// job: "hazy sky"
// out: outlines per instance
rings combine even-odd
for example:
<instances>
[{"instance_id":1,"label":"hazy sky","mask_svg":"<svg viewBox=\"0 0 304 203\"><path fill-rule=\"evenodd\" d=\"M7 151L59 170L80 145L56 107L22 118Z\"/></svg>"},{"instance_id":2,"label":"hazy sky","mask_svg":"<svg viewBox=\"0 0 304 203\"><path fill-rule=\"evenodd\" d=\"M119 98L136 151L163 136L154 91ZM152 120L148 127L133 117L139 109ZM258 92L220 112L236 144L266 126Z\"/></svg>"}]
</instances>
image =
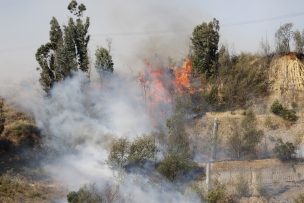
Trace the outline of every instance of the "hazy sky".
<instances>
[{"instance_id":1,"label":"hazy sky","mask_svg":"<svg viewBox=\"0 0 304 203\"><path fill-rule=\"evenodd\" d=\"M294 27L302 30L304 18L304 0L189 0L88 0L82 1L88 7L85 14L91 18L90 34L93 34L90 43L90 57L94 57L94 51L97 46L105 46L107 37L112 39L112 53L115 60L116 70L123 71L132 71L140 66L140 60L150 54L156 54L178 58L184 56L187 52L188 39L194 26L204 21L208 21L215 17L220 21L221 29L221 42L227 45L236 52L242 51L257 51L262 37L267 38L273 44L273 37L276 30L280 25L289 22L294 23ZM52 16L56 16L61 23L65 23L69 15L66 8L69 1L59 0L0 0L1 11L0 16L1 29L0 36L0 82L7 83L29 77L37 78L35 55L36 49L48 40L49 22Z\"/></svg>"}]
</instances>

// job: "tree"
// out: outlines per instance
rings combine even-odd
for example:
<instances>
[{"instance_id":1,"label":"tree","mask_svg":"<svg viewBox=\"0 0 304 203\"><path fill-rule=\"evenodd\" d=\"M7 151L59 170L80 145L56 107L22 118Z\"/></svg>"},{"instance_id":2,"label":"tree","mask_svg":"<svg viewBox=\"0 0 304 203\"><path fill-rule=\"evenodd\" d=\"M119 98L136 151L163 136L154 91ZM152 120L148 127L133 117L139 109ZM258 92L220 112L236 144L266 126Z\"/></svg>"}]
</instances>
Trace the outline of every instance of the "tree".
<instances>
[{"instance_id":1,"label":"tree","mask_svg":"<svg viewBox=\"0 0 304 203\"><path fill-rule=\"evenodd\" d=\"M112 56L110 54L109 50L108 50L105 48L102 47L97 49L95 54L96 58L95 67L98 73L101 74L105 72L110 72L111 74L114 70L113 65L114 67L113 59L112 61Z\"/></svg>"},{"instance_id":2,"label":"tree","mask_svg":"<svg viewBox=\"0 0 304 203\"><path fill-rule=\"evenodd\" d=\"M301 35L301 32L298 30L293 33L293 37L295 44L295 51L298 53L303 53L304 49L304 30L303 30Z\"/></svg>"},{"instance_id":3,"label":"tree","mask_svg":"<svg viewBox=\"0 0 304 203\"><path fill-rule=\"evenodd\" d=\"M179 176L195 168L197 168L197 164L191 160L183 158L178 155L172 154L168 154L162 161L157 168L157 171L169 180L172 181L176 180Z\"/></svg>"},{"instance_id":4,"label":"tree","mask_svg":"<svg viewBox=\"0 0 304 203\"><path fill-rule=\"evenodd\" d=\"M278 158L283 161L287 161L292 159L294 157L296 148L292 143L288 142L285 143L281 140L283 139L278 139L274 148L273 151L277 158Z\"/></svg>"},{"instance_id":5,"label":"tree","mask_svg":"<svg viewBox=\"0 0 304 203\"><path fill-rule=\"evenodd\" d=\"M142 136L144 137L137 138L130 146L129 156L128 159L130 162L134 162L141 163L141 164L145 161L149 160L153 160L155 158L156 148L155 141L153 137L149 136Z\"/></svg>"},{"instance_id":6,"label":"tree","mask_svg":"<svg viewBox=\"0 0 304 203\"><path fill-rule=\"evenodd\" d=\"M282 54L290 52L290 40L292 36L292 30L293 24L291 23L287 23L281 26L280 27L275 34L276 44L276 49L277 53Z\"/></svg>"},{"instance_id":7,"label":"tree","mask_svg":"<svg viewBox=\"0 0 304 203\"><path fill-rule=\"evenodd\" d=\"M0 136L4 130L5 119L3 107L4 105L3 99L0 98Z\"/></svg>"},{"instance_id":8,"label":"tree","mask_svg":"<svg viewBox=\"0 0 304 203\"><path fill-rule=\"evenodd\" d=\"M218 53L219 31L220 27L219 26L219 21L214 18L212 22L206 23L205 22L195 27L191 37L193 53L191 55L193 63L193 68L199 73L204 74L208 77L213 76L217 71Z\"/></svg>"},{"instance_id":9,"label":"tree","mask_svg":"<svg viewBox=\"0 0 304 203\"><path fill-rule=\"evenodd\" d=\"M55 17L53 17L50 23L51 27L50 34L50 42L40 46L36 53L36 59L40 67L37 69L40 70L40 78L39 80L44 90L48 93L52 88L55 83L64 79L67 77L71 76L72 71L80 70L88 73L89 65L89 61L88 57L87 48L90 37L88 34L89 22L88 16L85 21L82 19L83 13L87 8L82 4L78 5L78 3L74 0L69 3L68 9L74 16L76 19L70 17L68 21L68 25L64 26L62 31L61 27Z\"/></svg>"}]
</instances>

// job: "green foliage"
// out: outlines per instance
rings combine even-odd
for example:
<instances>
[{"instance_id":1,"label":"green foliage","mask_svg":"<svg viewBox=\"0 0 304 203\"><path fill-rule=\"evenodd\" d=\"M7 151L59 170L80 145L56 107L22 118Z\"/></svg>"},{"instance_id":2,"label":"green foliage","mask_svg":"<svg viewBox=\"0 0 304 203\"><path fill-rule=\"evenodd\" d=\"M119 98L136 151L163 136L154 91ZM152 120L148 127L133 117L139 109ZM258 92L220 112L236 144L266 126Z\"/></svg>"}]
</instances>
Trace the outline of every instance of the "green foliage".
<instances>
[{"instance_id":1,"label":"green foliage","mask_svg":"<svg viewBox=\"0 0 304 203\"><path fill-rule=\"evenodd\" d=\"M90 37L87 33L90 24L88 18L84 21L82 18L83 11L86 11L85 7L82 3L77 7L77 2L73 0L70 4L68 8L72 14L73 14L77 19L69 18L68 25L64 26L62 31L61 27L55 17L53 17L50 23L51 27L50 34L50 42L40 46L36 53L36 59L40 67L40 82L43 88L46 92L50 91L55 83L68 77L71 75L72 71L77 71L78 69L85 72L88 72L89 66L88 68L89 62L87 48Z\"/></svg>"},{"instance_id":2,"label":"green foliage","mask_svg":"<svg viewBox=\"0 0 304 203\"><path fill-rule=\"evenodd\" d=\"M278 100L275 100L272 105L271 108L271 112L277 115L283 115L284 109L285 108L281 105L283 104L280 104Z\"/></svg>"},{"instance_id":3,"label":"green foliage","mask_svg":"<svg viewBox=\"0 0 304 203\"><path fill-rule=\"evenodd\" d=\"M153 137L149 136L144 136L139 138L138 138L133 142L132 142L130 146L130 150L128 160L131 162L143 163L144 161L149 160L153 160L155 157L156 149L155 140Z\"/></svg>"},{"instance_id":4,"label":"green foliage","mask_svg":"<svg viewBox=\"0 0 304 203\"><path fill-rule=\"evenodd\" d=\"M219 21L214 18L212 22L206 23L205 22L195 27L193 31L191 39L193 52L191 58L192 56L193 67L195 71L201 74L205 74L208 77L215 75L217 72L218 51L219 33Z\"/></svg>"},{"instance_id":5,"label":"green foliage","mask_svg":"<svg viewBox=\"0 0 304 203\"><path fill-rule=\"evenodd\" d=\"M96 185L92 185L86 186L86 185L82 187L76 192L75 191L71 192L67 195L67 199L68 203L101 203L103 199L101 195L99 195L95 186Z\"/></svg>"},{"instance_id":6,"label":"green foliage","mask_svg":"<svg viewBox=\"0 0 304 203\"><path fill-rule=\"evenodd\" d=\"M249 111L250 112L247 112L244 118L241 123L241 129L234 129L234 133L228 138L228 146L229 150L231 153L235 158L239 159L243 157L251 158L255 156L256 151L256 147L261 140L263 133L261 130L257 130L256 127L256 118L253 112ZM236 123L235 126L237 126Z\"/></svg>"},{"instance_id":7,"label":"green foliage","mask_svg":"<svg viewBox=\"0 0 304 203\"><path fill-rule=\"evenodd\" d=\"M123 138L121 138L119 139L114 141L112 144L108 158L109 164L115 167L123 167L127 164L128 160L129 152L129 146L130 144L127 139Z\"/></svg>"},{"instance_id":8,"label":"green foliage","mask_svg":"<svg viewBox=\"0 0 304 203\"><path fill-rule=\"evenodd\" d=\"M294 158L296 147L292 144L294 143L287 142L285 143L281 140L283 139L278 139L274 148L273 151L277 158L278 158L283 161L288 161Z\"/></svg>"},{"instance_id":9,"label":"green foliage","mask_svg":"<svg viewBox=\"0 0 304 203\"><path fill-rule=\"evenodd\" d=\"M185 158L184 156L180 156L173 154L168 154L164 159L159 165L157 168L157 171L169 180L172 181L176 180L179 176L197 167L197 166L194 162L189 159Z\"/></svg>"},{"instance_id":10,"label":"green foliage","mask_svg":"<svg viewBox=\"0 0 304 203\"><path fill-rule=\"evenodd\" d=\"M112 60L112 57L107 49L103 48L98 48L96 51L95 55L96 57L95 67L98 73L107 72L113 72L114 70L113 68L114 64Z\"/></svg>"},{"instance_id":11,"label":"green foliage","mask_svg":"<svg viewBox=\"0 0 304 203\"><path fill-rule=\"evenodd\" d=\"M224 203L229 202L229 198L228 200L227 195L226 189L224 185L216 181L214 184L213 188L208 192L207 197L207 202L210 203Z\"/></svg>"},{"instance_id":12,"label":"green foliage","mask_svg":"<svg viewBox=\"0 0 304 203\"><path fill-rule=\"evenodd\" d=\"M282 54L290 52L290 40L292 36L292 30L293 24L291 23L287 23L280 26L280 27L275 34L276 44L276 50L278 54Z\"/></svg>"},{"instance_id":13,"label":"green foliage","mask_svg":"<svg viewBox=\"0 0 304 203\"><path fill-rule=\"evenodd\" d=\"M295 111L291 110L286 109L288 108L283 107L283 105L278 102L280 101L276 100L275 100L272 105L271 108L271 112L281 117L285 120L293 122L295 122L299 119L298 118Z\"/></svg>"},{"instance_id":14,"label":"green foliage","mask_svg":"<svg viewBox=\"0 0 304 203\"><path fill-rule=\"evenodd\" d=\"M2 99L0 97L0 136L4 130L5 121L4 108L3 110L4 106L4 103Z\"/></svg>"},{"instance_id":15,"label":"green foliage","mask_svg":"<svg viewBox=\"0 0 304 203\"><path fill-rule=\"evenodd\" d=\"M267 70L266 64L258 56L249 54L242 53L241 55L237 56L232 60L232 64L230 68L225 69L221 68L220 76L220 80L223 86L220 92L222 96L223 103L225 107L236 107L243 106L249 101L254 98L261 97L267 95L268 91L268 80L266 72Z\"/></svg>"}]
</instances>

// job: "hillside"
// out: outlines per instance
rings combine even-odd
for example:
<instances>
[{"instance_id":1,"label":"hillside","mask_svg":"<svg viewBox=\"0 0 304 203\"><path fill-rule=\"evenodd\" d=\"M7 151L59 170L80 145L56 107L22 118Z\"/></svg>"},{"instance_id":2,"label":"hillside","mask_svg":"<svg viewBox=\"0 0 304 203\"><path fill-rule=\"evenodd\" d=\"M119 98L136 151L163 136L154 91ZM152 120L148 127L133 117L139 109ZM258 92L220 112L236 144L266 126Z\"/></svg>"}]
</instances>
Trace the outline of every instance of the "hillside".
<instances>
[{"instance_id":1,"label":"hillside","mask_svg":"<svg viewBox=\"0 0 304 203\"><path fill-rule=\"evenodd\" d=\"M303 164L300 159L294 162L285 163L275 158L273 151L278 139L294 143L298 150L296 156L303 159L301 149L303 145L303 125L304 119L300 97L304 90L304 66L301 60L291 55L273 58L269 68L269 75L270 93L256 100L243 108L221 111L209 111L197 117L191 117L186 123L186 130L190 136L191 150L193 151L194 159L198 164L205 167L210 158L213 143L216 142L215 159L211 168L211 178L214 182L219 181L228 187L227 192L233 196L238 192L235 188L242 176L250 188L249 194L237 196L241 202L277 202L277 196L287 201L301 193L303 169ZM0 154L1 171L0 182L0 202L47 202L58 199L65 199L68 191L58 183L48 177L40 161L47 156L48 147L43 144L43 136L36 126L33 118L14 106L4 103L5 126L0 138L1 149ZM249 110L254 111L256 128L263 132L262 137L256 148L254 156L237 158L231 155L229 147L229 139L238 131L242 133L242 122L249 114ZM298 120L293 123L271 112L270 107L274 99L279 99L281 103L295 110ZM201 177L191 183L205 184L206 178ZM217 124L217 137L214 142L213 137L215 120ZM257 63L253 56L254 61L250 64ZM296 109L293 103L298 104ZM205 192L205 187L200 192ZM262 186L265 191L261 190Z\"/></svg>"}]
</instances>

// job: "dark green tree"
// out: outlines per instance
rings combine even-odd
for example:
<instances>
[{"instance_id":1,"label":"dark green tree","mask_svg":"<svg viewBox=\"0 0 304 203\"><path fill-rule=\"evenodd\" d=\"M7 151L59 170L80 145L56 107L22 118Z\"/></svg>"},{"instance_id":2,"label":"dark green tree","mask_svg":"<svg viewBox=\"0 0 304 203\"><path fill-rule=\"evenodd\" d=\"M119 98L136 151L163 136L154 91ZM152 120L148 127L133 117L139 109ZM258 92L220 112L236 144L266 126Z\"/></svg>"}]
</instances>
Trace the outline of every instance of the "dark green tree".
<instances>
[{"instance_id":1,"label":"dark green tree","mask_svg":"<svg viewBox=\"0 0 304 203\"><path fill-rule=\"evenodd\" d=\"M280 27L275 34L276 44L276 50L278 54L284 54L290 52L290 40L292 36L292 30L293 24L291 23L287 23L281 26Z\"/></svg>"},{"instance_id":2,"label":"dark green tree","mask_svg":"<svg viewBox=\"0 0 304 203\"><path fill-rule=\"evenodd\" d=\"M198 73L202 73L209 77L214 75L217 71L218 53L219 31L220 27L219 26L219 21L215 19L208 23L205 22L195 27L191 37L193 53L191 55L193 63L193 67Z\"/></svg>"},{"instance_id":3,"label":"dark green tree","mask_svg":"<svg viewBox=\"0 0 304 203\"><path fill-rule=\"evenodd\" d=\"M75 16L69 18L68 25L64 26L62 31L61 27L55 17L53 17L50 23L51 27L50 33L50 42L40 46L36 53L36 59L40 67L37 69L40 70L40 82L44 90L47 92L53 87L54 83L64 79L70 76L73 70L74 71L80 70L88 73L89 66L89 62L87 50L87 46L90 38L88 34L89 22L89 17L84 21L82 18L83 13L86 9L83 4L78 5L77 1L72 0L69 5L68 10Z\"/></svg>"},{"instance_id":4,"label":"dark green tree","mask_svg":"<svg viewBox=\"0 0 304 203\"><path fill-rule=\"evenodd\" d=\"M98 73L101 74L104 72L108 72L112 73L114 70L113 65L114 67L114 64L112 58L108 49L101 47L96 50L95 57L96 55L95 67Z\"/></svg>"}]
</instances>

